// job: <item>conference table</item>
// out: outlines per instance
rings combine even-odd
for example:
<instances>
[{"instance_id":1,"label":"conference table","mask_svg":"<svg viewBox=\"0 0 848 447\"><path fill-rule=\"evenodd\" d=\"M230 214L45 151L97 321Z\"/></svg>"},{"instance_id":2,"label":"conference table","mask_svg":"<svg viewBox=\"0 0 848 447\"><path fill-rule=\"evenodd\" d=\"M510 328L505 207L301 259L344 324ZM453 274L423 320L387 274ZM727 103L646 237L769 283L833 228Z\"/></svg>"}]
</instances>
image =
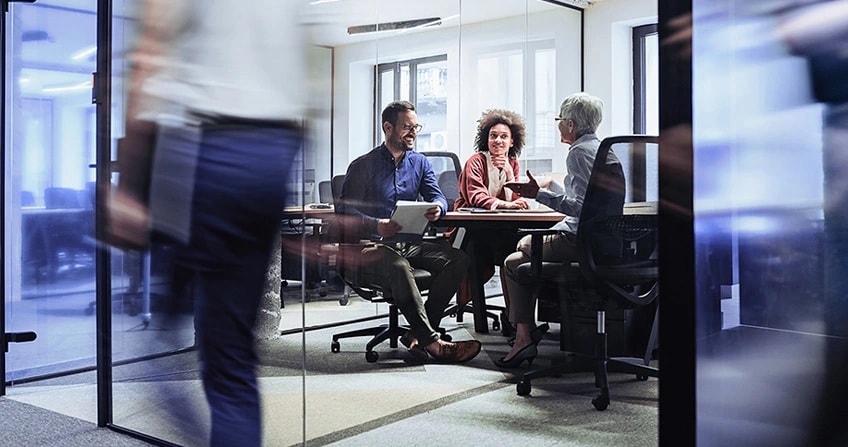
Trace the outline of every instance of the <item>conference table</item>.
<instances>
[{"instance_id":1,"label":"conference table","mask_svg":"<svg viewBox=\"0 0 848 447\"><path fill-rule=\"evenodd\" d=\"M479 230L509 230L549 228L563 219L565 215L552 210L537 210L492 210L450 211L440 219L440 225L465 228L466 232L461 245L464 251L470 255L472 264L469 269L470 289L472 297L473 318L475 331L479 333L488 333L488 327L485 298L484 283L479 277L474 256L474 244L485 243L485 241L475 240L475 233L479 233Z\"/></svg>"}]
</instances>

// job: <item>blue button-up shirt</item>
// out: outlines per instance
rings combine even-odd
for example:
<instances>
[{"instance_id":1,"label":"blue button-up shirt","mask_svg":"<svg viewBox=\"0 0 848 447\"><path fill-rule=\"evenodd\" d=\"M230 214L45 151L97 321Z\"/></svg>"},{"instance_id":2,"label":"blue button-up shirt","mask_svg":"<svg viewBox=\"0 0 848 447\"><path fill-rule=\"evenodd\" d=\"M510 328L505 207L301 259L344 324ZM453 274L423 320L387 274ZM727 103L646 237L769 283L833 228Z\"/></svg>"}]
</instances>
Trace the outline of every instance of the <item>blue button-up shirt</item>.
<instances>
[{"instance_id":1,"label":"blue button-up shirt","mask_svg":"<svg viewBox=\"0 0 848 447\"><path fill-rule=\"evenodd\" d=\"M336 212L360 217L361 223L357 238L372 238L376 236L376 229L378 220L391 217L397 201L402 200L414 201L420 199L424 201L438 203L441 208L442 216L447 211L447 200L440 190L430 162L425 155L412 151L407 151L396 167L390 152L382 143L380 146L357 158L349 165L342 188L339 202L336 206ZM350 228L345 228L345 232L349 235L353 234Z\"/></svg>"}]
</instances>

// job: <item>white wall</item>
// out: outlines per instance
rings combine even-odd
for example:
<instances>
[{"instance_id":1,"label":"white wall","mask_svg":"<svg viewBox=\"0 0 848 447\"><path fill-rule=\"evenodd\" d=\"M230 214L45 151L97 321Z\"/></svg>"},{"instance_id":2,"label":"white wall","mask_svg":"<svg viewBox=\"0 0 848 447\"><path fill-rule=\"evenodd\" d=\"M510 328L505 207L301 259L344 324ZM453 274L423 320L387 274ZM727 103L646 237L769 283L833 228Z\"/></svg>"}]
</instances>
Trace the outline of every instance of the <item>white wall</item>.
<instances>
[{"instance_id":1,"label":"white wall","mask_svg":"<svg viewBox=\"0 0 848 447\"><path fill-rule=\"evenodd\" d=\"M553 40L557 53L557 66L556 95L563 96L579 89L579 14L571 9L558 8L551 11L516 17L416 33L335 48L334 141L333 174L343 173L351 160L373 148L373 85L373 65L378 63L444 54L448 55L448 72L461 74L449 78L448 128L447 137L449 148L459 151L461 160L471 155L477 120L482 112L480 94L475 87L477 76L476 57L483 52L496 50L501 46L541 40Z\"/></svg>"},{"instance_id":2,"label":"white wall","mask_svg":"<svg viewBox=\"0 0 848 447\"><path fill-rule=\"evenodd\" d=\"M585 37L585 91L602 99L605 103L605 117L598 131L600 138L616 134L632 134L632 39L631 35L632 27L657 22L657 0L604 0L589 7L584 11Z\"/></svg>"},{"instance_id":3,"label":"white wall","mask_svg":"<svg viewBox=\"0 0 848 447\"><path fill-rule=\"evenodd\" d=\"M330 175L344 173L350 161L373 148L373 133L374 63L409 59L447 53L449 73L461 73L459 78L451 76L449 83L448 131L448 140L451 147L459 146L460 159L464 159L471 154L477 119L482 111L477 104L475 57L480 51L511 43L553 38L557 51L557 71L556 92L558 100L580 89L579 13L566 8L558 10L486 22L413 33L334 48L333 145L334 151ZM656 22L657 8L655 0L604 0L584 10L585 39L584 44L584 90L603 99L605 103L605 118L599 130L600 137L632 132L632 27ZM318 178L324 178L323 169L317 169Z\"/></svg>"}]
</instances>

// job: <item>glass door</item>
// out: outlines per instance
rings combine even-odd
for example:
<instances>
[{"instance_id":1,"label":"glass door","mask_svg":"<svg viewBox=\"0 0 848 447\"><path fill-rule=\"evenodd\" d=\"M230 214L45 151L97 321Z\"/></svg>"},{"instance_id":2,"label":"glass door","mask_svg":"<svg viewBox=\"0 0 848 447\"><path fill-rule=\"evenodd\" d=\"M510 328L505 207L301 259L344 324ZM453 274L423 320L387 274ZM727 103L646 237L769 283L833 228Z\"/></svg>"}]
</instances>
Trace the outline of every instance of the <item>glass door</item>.
<instances>
[{"instance_id":1,"label":"glass door","mask_svg":"<svg viewBox=\"0 0 848 447\"><path fill-rule=\"evenodd\" d=\"M93 367L95 363L95 322L93 314L95 295L94 193L95 189L95 107L92 103L92 74L95 70L96 0L65 1L44 0L37 2L16 2L9 4L4 27L4 142L3 213L4 304L6 332L36 331L39 337L34 342L16 345L6 355L5 380L13 382L53 375L59 372Z\"/></svg>"}]
</instances>

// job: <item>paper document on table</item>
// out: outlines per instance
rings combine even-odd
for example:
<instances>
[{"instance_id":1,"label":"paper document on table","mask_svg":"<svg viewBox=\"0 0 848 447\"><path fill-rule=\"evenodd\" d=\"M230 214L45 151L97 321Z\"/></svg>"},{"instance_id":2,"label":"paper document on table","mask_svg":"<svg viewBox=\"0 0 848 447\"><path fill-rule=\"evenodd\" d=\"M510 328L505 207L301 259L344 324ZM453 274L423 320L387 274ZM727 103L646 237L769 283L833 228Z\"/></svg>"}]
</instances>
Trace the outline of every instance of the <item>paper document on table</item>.
<instances>
[{"instance_id":1,"label":"paper document on table","mask_svg":"<svg viewBox=\"0 0 848 447\"><path fill-rule=\"evenodd\" d=\"M434 207L439 207L439 203L433 203L413 201L404 201L402 200L397 202L391 218L391 220L397 223L403 227L398 235L410 236L420 238L424 234L429 222L425 215L426 211Z\"/></svg>"}]
</instances>

